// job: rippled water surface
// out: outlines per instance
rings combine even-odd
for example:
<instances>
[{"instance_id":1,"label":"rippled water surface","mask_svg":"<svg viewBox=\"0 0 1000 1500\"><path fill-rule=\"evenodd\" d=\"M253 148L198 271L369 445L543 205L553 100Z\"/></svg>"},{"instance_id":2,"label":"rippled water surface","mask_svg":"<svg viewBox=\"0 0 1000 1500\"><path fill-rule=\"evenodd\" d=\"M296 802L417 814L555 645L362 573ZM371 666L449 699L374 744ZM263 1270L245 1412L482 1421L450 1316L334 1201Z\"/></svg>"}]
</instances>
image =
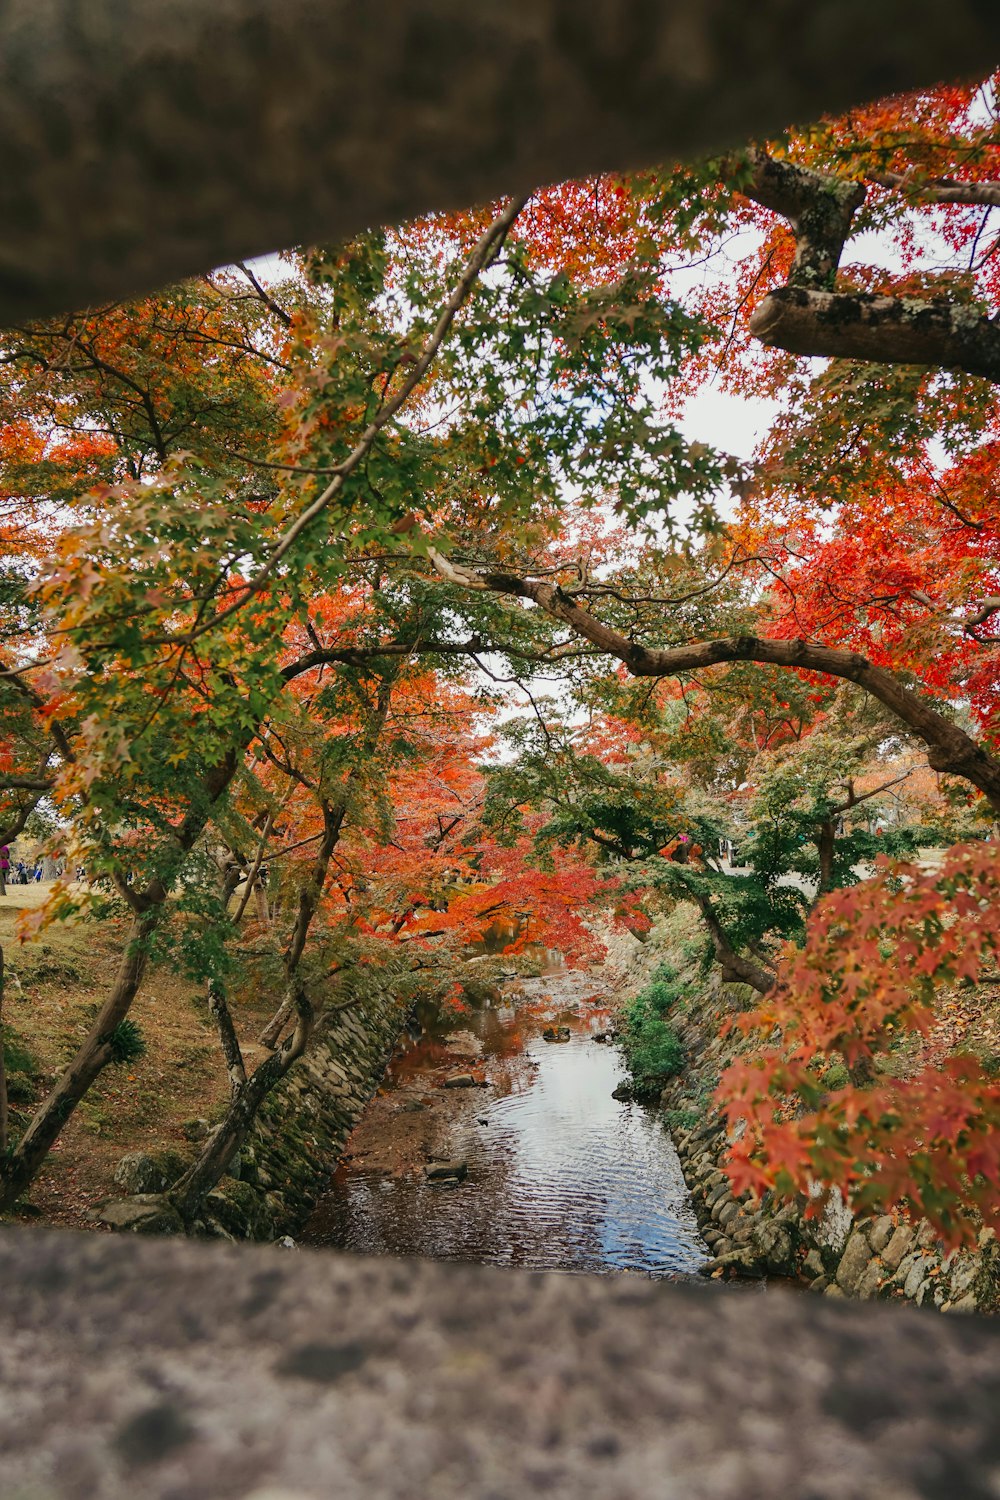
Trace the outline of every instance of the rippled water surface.
<instances>
[{"instance_id":1,"label":"rippled water surface","mask_svg":"<svg viewBox=\"0 0 1000 1500\"><path fill-rule=\"evenodd\" d=\"M458 1185L431 1186L419 1171L393 1177L349 1162L340 1168L306 1231L305 1242L367 1253L407 1254L542 1269L633 1270L661 1276L693 1271L706 1257L671 1140L652 1111L611 1097L626 1073L616 1048L593 1041L593 1032L607 1021L583 1004L574 1007L570 978L537 982L559 992L550 1006L532 999L532 985L523 986L522 1004L485 1007L445 1034L433 1026L402 1050L390 1074L389 1088L439 1085L446 1044L469 1031L487 1077L497 1059L517 1057L502 1093L494 1088L467 1090L451 1130L450 1153L468 1162L468 1177ZM570 1028L569 1042L542 1041L541 1028L555 1021Z\"/></svg>"}]
</instances>

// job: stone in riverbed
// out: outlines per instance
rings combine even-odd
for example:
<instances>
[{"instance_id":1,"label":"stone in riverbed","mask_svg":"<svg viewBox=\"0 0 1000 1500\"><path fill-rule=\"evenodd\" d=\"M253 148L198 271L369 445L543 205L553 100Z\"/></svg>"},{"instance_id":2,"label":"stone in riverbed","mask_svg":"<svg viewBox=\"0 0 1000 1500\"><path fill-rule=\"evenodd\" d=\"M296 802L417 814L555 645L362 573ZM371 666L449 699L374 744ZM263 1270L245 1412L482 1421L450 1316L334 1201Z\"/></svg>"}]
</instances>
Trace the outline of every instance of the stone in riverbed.
<instances>
[{"instance_id":1,"label":"stone in riverbed","mask_svg":"<svg viewBox=\"0 0 1000 1500\"><path fill-rule=\"evenodd\" d=\"M441 1086L447 1088L477 1087L477 1079L470 1073L458 1073L450 1076L444 1079Z\"/></svg>"},{"instance_id":2,"label":"stone in riverbed","mask_svg":"<svg viewBox=\"0 0 1000 1500\"><path fill-rule=\"evenodd\" d=\"M428 1181L435 1182L449 1180L462 1180L467 1176L468 1168L466 1161L461 1160L452 1161L436 1161L423 1166L424 1174Z\"/></svg>"}]
</instances>

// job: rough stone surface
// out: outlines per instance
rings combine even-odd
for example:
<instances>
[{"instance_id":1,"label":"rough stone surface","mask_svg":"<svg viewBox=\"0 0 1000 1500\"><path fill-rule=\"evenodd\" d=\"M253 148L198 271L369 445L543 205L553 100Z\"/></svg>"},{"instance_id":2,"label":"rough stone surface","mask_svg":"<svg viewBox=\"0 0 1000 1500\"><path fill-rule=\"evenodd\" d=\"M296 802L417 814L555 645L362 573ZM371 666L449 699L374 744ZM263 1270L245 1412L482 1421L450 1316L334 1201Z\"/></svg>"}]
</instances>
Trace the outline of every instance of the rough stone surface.
<instances>
[{"instance_id":1,"label":"rough stone surface","mask_svg":"<svg viewBox=\"0 0 1000 1500\"><path fill-rule=\"evenodd\" d=\"M699 1226L714 1256L703 1271L722 1270L725 1276L793 1275L833 1297L920 1301L920 1305L950 1310L969 1295L980 1312L1000 1312L1000 1245L990 1229L980 1232L978 1248L947 1251L928 1222L895 1225L892 1215L856 1218L835 1189L829 1196L820 1215L809 1217L804 1197L785 1202L766 1193L758 1204L745 1199L735 1206L728 1180L719 1170L728 1146L718 1116L704 1113L719 1071L739 1055L738 1032L720 1036L720 1023L745 1001L738 987L692 974L694 985L683 1014L676 1019L688 1064L664 1091L660 1107L694 1121L672 1132ZM666 958L683 972L683 941L675 930L650 946L647 968ZM646 974L636 974L629 983L642 983Z\"/></svg>"},{"instance_id":2,"label":"rough stone surface","mask_svg":"<svg viewBox=\"0 0 1000 1500\"><path fill-rule=\"evenodd\" d=\"M467 1176L468 1170L467 1163L463 1160L455 1160L451 1161L435 1161L424 1166L424 1172L427 1179L433 1181L453 1179L463 1179Z\"/></svg>"},{"instance_id":3,"label":"rough stone surface","mask_svg":"<svg viewBox=\"0 0 1000 1500\"><path fill-rule=\"evenodd\" d=\"M624 1278L537 1276L496 1269L229 1246L8 1230L0 1235L0 1285L18 1292L0 1299L0 1354L5 1382L0 1421L4 1500L243 1500L277 1491L301 1500L518 1500L543 1495L552 1500L867 1500L926 1500L930 1495L976 1500L997 1494L1000 1329L986 1320L777 1294L761 1297Z\"/></svg>"},{"instance_id":4,"label":"rough stone surface","mask_svg":"<svg viewBox=\"0 0 1000 1500\"><path fill-rule=\"evenodd\" d=\"M868 1241L873 1253L881 1255L889 1243L895 1231L895 1223L890 1215L884 1215L875 1220L868 1233Z\"/></svg>"},{"instance_id":5,"label":"rough stone surface","mask_svg":"<svg viewBox=\"0 0 1000 1500\"><path fill-rule=\"evenodd\" d=\"M763 1259L768 1270L774 1273L785 1273L793 1270L793 1241L788 1225L767 1220L753 1230L753 1245L758 1255Z\"/></svg>"},{"instance_id":6,"label":"rough stone surface","mask_svg":"<svg viewBox=\"0 0 1000 1500\"><path fill-rule=\"evenodd\" d=\"M985 0L881 0L877 27L868 0L818 0L791 13L785 0L678 0L668 5L639 0L517 0L469 5L466 0L281 0L8 0L0 12L0 214L4 227L0 321L7 322L117 297L231 261L295 244L334 240L434 208L461 207L564 178L706 152L881 94L964 73L980 76L1000 53L1000 11Z\"/></svg>"},{"instance_id":7,"label":"rough stone surface","mask_svg":"<svg viewBox=\"0 0 1000 1500\"><path fill-rule=\"evenodd\" d=\"M847 1293L855 1293L859 1283L871 1259L872 1252L861 1231L856 1231L851 1234L842 1257L837 1268L836 1277L837 1284Z\"/></svg>"},{"instance_id":8,"label":"rough stone surface","mask_svg":"<svg viewBox=\"0 0 1000 1500\"><path fill-rule=\"evenodd\" d=\"M884 1274L884 1270L877 1258L873 1258L865 1268L857 1282L853 1294L858 1300L868 1300L876 1296L879 1292Z\"/></svg>"},{"instance_id":9,"label":"rough stone surface","mask_svg":"<svg viewBox=\"0 0 1000 1500\"><path fill-rule=\"evenodd\" d=\"M836 1259L843 1251L853 1227L853 1218L839 1191L835 1188L830 1195L823 1212L816 1226L815 1237L819 1246Z\"/></svg>"},{"instance_id":10,"label":"rough stone surface","mask_svg":"<svg viewBox=\"0 0 1000 1500\"><path fill-rule=\"evenodd\" d=\"M881 1255L884 1264L889 1270L894 1271L898 1268L904 1257L910 1252L915 1238L913 1228L908 1225L900 1225L894 1232Z\"/></svg>"},{"instance_id":11,"label":"rough stone surface","mask_svg":"<svg viewBox=\"0 0 1000 1500\"><path fill-rule=\"evenodd\" d=\"M121 1199L110 1199L98 1205L91 1213L96 1222L118 1231L140 1234L170 1235L183 1233L183 1225L179 1216L167 1199L158 1194L138 1194Z\"/></svg>"},{"instance_id":12,"label":"rough stone surface","mask_svg":"<svg viewBox=\"0 0 1000 1500\"><path fill-rule=\"evenodd\" d=\"M182 1175L188 1161L180 1152L168 1150L152 1153L138 1152L130 1153L121 1159L114 1173L114 1182L128 1194L161 1193Z\"/></svg>"},{"instance_id":13,"label":"rough stone surface","mask_svg":"<svg viewBox=\"0 0 1000 1500\"><path fill-rule=\"evenodd\" d=\"M909 1269L902 1285L903 1297L916 1300L921 1288L925 1281L932 1262L928 1256L919 1255Z\"/></svg>"}]
</instances>

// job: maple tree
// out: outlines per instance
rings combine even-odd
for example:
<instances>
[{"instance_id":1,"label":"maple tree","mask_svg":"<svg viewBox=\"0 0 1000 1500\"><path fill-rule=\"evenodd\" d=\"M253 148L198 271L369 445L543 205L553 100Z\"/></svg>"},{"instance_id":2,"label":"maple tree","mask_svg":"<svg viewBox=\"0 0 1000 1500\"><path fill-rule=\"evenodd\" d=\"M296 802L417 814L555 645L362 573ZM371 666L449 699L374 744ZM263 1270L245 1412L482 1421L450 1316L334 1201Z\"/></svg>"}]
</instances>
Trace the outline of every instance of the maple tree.
<instances>
[{"instance_id":1,"label":"maple tree","mask_svg":"<svg viewBox=\"0 0 1000 1500\"><path fill-rule=\"evenodd\" d=\"M728 1068L720 1081L719 1099L729 1119L740 1131L731 1151L730 1174L736 1188L806 1193L813 1214L824 1205L816 1185L841 1187L855 1207L869 1213L913 1199L950 1245L975 1235L981 1223L1000 1225L1000 1084L967 1055L926 1061L909 1078L875 1077L872 1064L908 1032L931 1034L942 984L977 979L1000 949L1000 849L995 842L954 847L932 873L905 862L885 861L861 889L825 895L814 918L805 948L791 959L781 985L765 1005L735 1019L737 1028L760 1039L752 1055ZM832 1060L839 1056L869 1083L864 1089L832 1081Z\"/></svg>"}]
</instances>

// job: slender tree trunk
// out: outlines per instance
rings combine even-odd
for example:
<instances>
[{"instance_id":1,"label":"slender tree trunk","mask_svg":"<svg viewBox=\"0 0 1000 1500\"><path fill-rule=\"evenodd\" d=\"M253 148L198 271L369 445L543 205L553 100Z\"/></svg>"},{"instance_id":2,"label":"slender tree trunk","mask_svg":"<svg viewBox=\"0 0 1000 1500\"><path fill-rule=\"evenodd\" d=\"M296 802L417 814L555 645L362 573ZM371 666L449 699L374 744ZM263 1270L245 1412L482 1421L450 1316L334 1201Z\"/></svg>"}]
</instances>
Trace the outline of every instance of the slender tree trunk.
<instances>
[{"instance_id":1,"label":"slender tree trunk","mask_svg":"<svg viewBox=\"0 0 1000 1500\"><path fill-rule=\"evenodd\" d=\"M306 1049L314 1026L315 1012L298 970L310 928L321 898L330 861L339 840L346 811L346 798L335 808L324 806L324 832L309 879L300 892L297 916L289 945L283 957L289 989L285 1004L295 1011L296 1024L291 1036L247 1077L229 1010L219 991L216 995L214 1013L219 1028L232 1091L232 1100L223 1122L210 1136L196 1162L174 1187L170 1197L188 1226L196 1219L206 1198L230 1166L252 1126L262 1103Z\"/></svg>"},{"instance_id":2,"label":"slender tree trunk","mask_svg":"<svg viewBox=\"0 0 1000 1500\"><path fill-rule=\"evenodd\" d=\"M313 1011L303 988L298 995L298 1023L294 1032L279 1049L264 1060L235 1092L224 1120L208 1139L195 1163L173 1188L170 1196L186 1224L190 1226L197 1217L208 1195L228 1169L241 1148L263 1102L304 1051L312 1031Z\"/></svg>"},{"instance_id":3,"label":"slender tree trunk","mask_svg":"<svg viewBox=\"0 0 1000 1500\"><path fill-rule=\"evenodd\" d=\"M232 1097L236 1097L247 1080L244 1060L224 990L217 981L211 980L208 989L208 1008L216 1023L229 1078Z\"/></svg>"},{"instance_id":4,"label":"slender tree trunk","mask_svg":"<svg viewBox=\"0 0 1000 1500\"><path fill-rule=\"evenodd\" d=\"M833 869L835 834L835 825L830 819L820 824L817 842L819 865L818 896L825 894L833 889Z\"/></svg>"},{"instance_id":5,"label":"slender tree trunk","mask_svg":"<svg viewBox=\"0 0 1000 1500\"><path fill-rule=\"evenodd\" d=\"M224 1050L228 1047L227 1063L233 1095L226 1117L206 1143L201 1155L173 1189L170 1197L188 1226L197 1216L207 1196L232 1163L253 1124L262 1103L306 1049L315 1024L315 1010L299 972L308 935L324 891L331 858L339 842L348 807L352 769L334 805L320 795L324 827L309 878L300 891L295 923L282 959L289 991L271 1026L275 1024L290 1001L289 1013L293 1010L297 1021L291 1035L247 1077L238 1078L244 1063L227 1006L218 1006L216 1015ZM373 715L359 750L363 758L374 753L388 716L395 677L385 677L380 681Z\"/></svg>"},{"instance_id":6,"label":"slender tree trunk","mask_svg":"<svg viewBox=\"0 0 1000 1500\"><path fill-rule=\"evenodd\" d=\"M276 1011L264 1028L260 1032L258 1040L261 1045L270 1049L274 1048L294 1012L295 1005L293 993L289 990Z\"/></svg>"},{"instance_id":7,"label":"slender tree trunk","mask_svg":"<svg viewBox=\"0 0 1000 1500\"><path fill-rule=\"evenodd\" d=\"M777 975L751 959L736 952L730 943L708 896L691 891L691 897L697 905L708 929L715 952L726 982L746 983L762 994L768 993L777 983Z\"/></svg>"},{"instance_id":8,"label":"slender tree trunk","mask_svg":"<svg viewBox=\"0 0 1000 1500\"><path fill-rule=\"evenodd\" d=\"M155 876L141 893L126 887L122 890L134 914L114 985L82 1045L38 1110L8 1161L0 1163L0 1210L12 1204L33 1181L69 1116L113 1057L112 1034L127 1015L141 985L148 962L148 942L162 918L169 893L169 883ZM240 745L206 774L200 799L188 809L175 838L178 865L196 844L218 799L224 795L234 775L245 745Z\"/></svg>"}]
</instances>

